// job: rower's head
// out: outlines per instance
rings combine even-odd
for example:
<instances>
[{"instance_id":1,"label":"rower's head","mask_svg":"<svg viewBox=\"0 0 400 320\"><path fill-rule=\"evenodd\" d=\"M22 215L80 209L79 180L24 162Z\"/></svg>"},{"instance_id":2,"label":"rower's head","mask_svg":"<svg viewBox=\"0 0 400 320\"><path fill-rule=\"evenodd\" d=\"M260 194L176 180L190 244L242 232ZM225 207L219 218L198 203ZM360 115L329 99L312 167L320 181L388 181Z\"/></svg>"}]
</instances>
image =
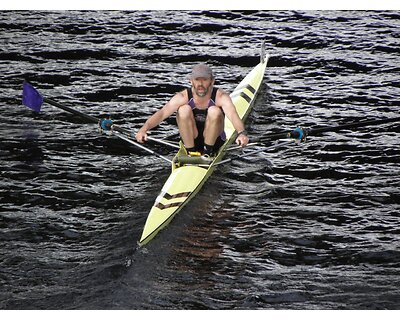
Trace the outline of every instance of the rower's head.
<instances>
[{"instance_id":1,"label":"rower's head","mask_svg":"<svg viewBox=\"0 0 400 320\"><path fill-rule=\"evenodd\" d=\"M210 67L203 63L194 66L191 73L190 78L192 85L193 88L196 94L201 97L208 95L207 94L211 90L215 80L214 75Z\"/></svg>"},{"instance_id":2,"label":"rower's head","mask_svg":"<svg viewBox=\"0 0 400 320\"><path fill-rule=\"evenodd\" d=\"M195 65L192 70L190 78L192 79L201 78L214 79L214 76L212 71L210 67L207 65L203 63L202 63Z\"/></svg>"}]
</instances>

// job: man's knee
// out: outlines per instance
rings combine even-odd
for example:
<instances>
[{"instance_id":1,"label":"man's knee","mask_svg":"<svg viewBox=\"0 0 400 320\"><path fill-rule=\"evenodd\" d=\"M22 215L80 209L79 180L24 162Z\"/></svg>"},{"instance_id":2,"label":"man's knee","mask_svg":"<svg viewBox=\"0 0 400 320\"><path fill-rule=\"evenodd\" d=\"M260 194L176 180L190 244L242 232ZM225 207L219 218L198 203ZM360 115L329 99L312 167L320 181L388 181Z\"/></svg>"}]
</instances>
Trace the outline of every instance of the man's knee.
<instances>
[{"instance_id":1,"label":"man's knee","mask_svg":"<svg viewBox=\"0 0 400 320\"><path fill-rule=\"evenodd\" d=\"M223 119L224 117L224 115L220 107L213 106L209 108L207 114L207 118L211 119L209 120L214 120L218 121Z\"/></svg>"},{"instance_id":2,"label":"man's knee","mask_svg":"<svg viewBox=\"0 0 400 320\"><path fill-rule=\"evenodd\" d=\"M188 105L184 105L180 107L179 108L177 112L177 116L182 119L186 119L194 117L193 116L193 112L190 106Z\"/></svg>"}]
</instances>

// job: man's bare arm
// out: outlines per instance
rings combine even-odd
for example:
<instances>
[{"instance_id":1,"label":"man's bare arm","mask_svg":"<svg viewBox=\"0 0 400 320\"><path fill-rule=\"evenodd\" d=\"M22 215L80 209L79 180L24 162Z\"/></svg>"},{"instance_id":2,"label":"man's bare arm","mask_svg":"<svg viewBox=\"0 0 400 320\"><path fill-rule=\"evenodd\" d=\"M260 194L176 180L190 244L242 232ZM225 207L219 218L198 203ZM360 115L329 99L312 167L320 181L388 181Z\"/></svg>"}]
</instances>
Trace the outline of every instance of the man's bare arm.
<instances>
[{"instance_id":1,"label":"man's bare arm","mask_svg":"<svg viewBox=\"0 0 400 320\"><path fill-rule=\"evenodd\" d=\"M236 140L236 143L244 147L248 144L249 140L245 131L244 125L238 114L234 105L230 97L227 93L224 92L223 91L219 97L219 102L225 114L232 123L235 129L239 134Z\"/></svg>"},{"instance_id":2,"label":"man's bare arm","mask_svg":"<svg viewBox=\"0 0 400 320\"><path fill-rule=\"evenodd\" d=\"M167 118L171 116L175 112L179 109L179 107L183 105L187 102L187 98L185 96L183 92L178 92L180 93L175 94L167 104L151 116L138 131L135 137L138 142L143 143L147 140L147 132L158 125Z\"/></svg>"}]
</instances>

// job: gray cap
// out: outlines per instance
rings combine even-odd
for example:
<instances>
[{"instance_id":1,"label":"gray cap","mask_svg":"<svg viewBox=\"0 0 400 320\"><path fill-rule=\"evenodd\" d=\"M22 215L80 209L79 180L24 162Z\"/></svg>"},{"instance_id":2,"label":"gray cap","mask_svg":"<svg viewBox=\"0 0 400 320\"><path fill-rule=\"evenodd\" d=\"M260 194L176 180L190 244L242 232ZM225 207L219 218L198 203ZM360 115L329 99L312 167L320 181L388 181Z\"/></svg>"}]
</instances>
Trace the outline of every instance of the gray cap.
<instances>
[{"instance_id":1,"label":"gray cap","mask_svg":"<svg viewBox=\"0 0 400 320\"><path fill-rule=\"evenodd\" d=\"M213 79L214 77L213 73L210 67L205 64L201 63L202 64L198 64L193 67L190 78L192 79L199 78L208 78Z\"/></svg>"}]
</instances>

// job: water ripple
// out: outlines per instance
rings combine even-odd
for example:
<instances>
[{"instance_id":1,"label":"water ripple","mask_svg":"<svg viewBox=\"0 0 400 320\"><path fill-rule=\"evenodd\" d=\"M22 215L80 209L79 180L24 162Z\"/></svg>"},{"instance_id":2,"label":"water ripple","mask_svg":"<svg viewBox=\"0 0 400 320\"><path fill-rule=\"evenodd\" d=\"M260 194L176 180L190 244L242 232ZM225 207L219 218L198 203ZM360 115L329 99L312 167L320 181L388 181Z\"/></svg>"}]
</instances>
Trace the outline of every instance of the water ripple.
<instances>
[{"instance_id":1,"label":"water ripple","mask_svg":"<svg viewBox=\"0 0 400 320\"><path fill-rule=\"evenodd\" d=\"M117 140L98 135L96 126L45 104L39 115L21 106L21 83L29 79L45 96L97 117L111 116L119 124L135 130L174 93L189 84L187 77L194 62L207 62L213 66L219 87L230 92L257 61L260 40L265 38L271 56L262 89L248 123L250 137L292 129L299 125L315 128L371 119L397 117L400 94L398 72L399 13L394 11L131 11L1 11L0 16L0 65L2 82L0 142L0 238L2 242L0 266L0 309L398 309L400 260L399 125L395 123L310 136L307 143L287 146L243 160L235 160L219 168L198 195L164 232L146 247L138 250L137 243L148 212L169 172L163 163ZM153 133L177 138L175 120L171 119ZM160 147L159 152L172 157L174 151Z\"/></svg>"}]
</instances>

